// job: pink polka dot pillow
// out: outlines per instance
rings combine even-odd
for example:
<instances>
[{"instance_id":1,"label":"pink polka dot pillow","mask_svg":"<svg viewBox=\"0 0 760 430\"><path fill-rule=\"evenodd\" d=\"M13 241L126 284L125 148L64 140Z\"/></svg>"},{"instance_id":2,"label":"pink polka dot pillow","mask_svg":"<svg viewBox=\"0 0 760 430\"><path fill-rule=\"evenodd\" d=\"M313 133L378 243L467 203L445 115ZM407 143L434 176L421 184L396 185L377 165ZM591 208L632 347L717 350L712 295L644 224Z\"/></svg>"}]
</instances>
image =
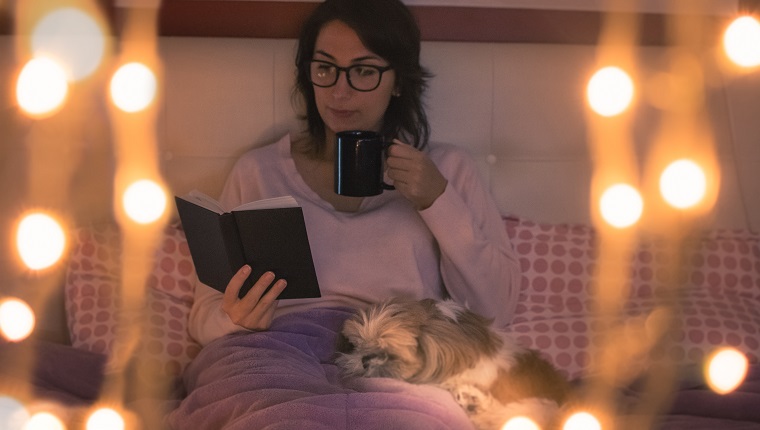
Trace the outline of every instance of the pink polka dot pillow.
<instances>
[{"instance_id":1,"label":"pink polka dot pillow","mask_svg":"<svg viewBox=\"0 0 760 430\"><path fill-rule=\"evenodd\" d=\"M522 274L519 299L514 319L508 329L521 345L539 350L562 371L572 378L580 376L588 363L590 299L595 260L593 230L588 226L559 224L543 224L515 218L506 218L506 228L519 258Z\"/></svg>"},{"instance_id":2,"label":"pink polka dot pillow","mask_svg":"<svg viewBox=\"0 0 760 430\"><path fill-rule=\"evenodd\" d=\"M523 276L515 318L508 330L522 344L540 351L571 378L582 376L590 363L590 350L598 340L593 334L597 322L591 314L594 297L592 293L596 248L593 228L581 225L545 224L513 218L506 218L506 228L519 257ZM698 363L720 346L733 346L742 351L754 362L760 358L760 247L760 235L744 231L712 231L695 240L685 287L686 294L679 303L678 327L665 347L657 351L654 358L670 359L683 364ZM624 311L630 321L650 315L657 305L653 293L662 286L664 269L669 262L662 242L654 239L642 240L632 262L631 279L631 295L625 305Z\"/></svg>"},{"instance_id":3,"label":"pink polka dot pillow","mask_svg":"<svg viewBox=\"0 0 760 430\"><path fill-rule=\"evenodd\" d=\"M90 351L112 355L120 317L120 281L121 259L120 234L116 225L106 224L78 229L72 236L72 250L67 271L65 287L65 299L67 319L72 345ZM167 226L156 254L154 267L147 282L146 299L144 311L145 332L139 341L137 355L146 361L139 367L173 377L179 375L200 350L200 346L190 338L187 329L187 320L193 300L195 273L183 231L175 226ZM155 375L140 375L149 379Z\"/></svg>"}]
</instances>

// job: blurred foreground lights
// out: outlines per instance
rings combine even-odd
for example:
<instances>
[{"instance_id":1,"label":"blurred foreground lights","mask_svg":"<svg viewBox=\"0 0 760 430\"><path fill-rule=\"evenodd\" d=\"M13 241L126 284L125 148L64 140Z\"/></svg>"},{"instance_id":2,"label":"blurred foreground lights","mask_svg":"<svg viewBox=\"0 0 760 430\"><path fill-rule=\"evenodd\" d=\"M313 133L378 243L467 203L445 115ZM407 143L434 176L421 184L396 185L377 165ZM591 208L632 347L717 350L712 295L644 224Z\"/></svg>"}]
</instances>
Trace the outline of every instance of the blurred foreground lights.
<instances>
[{"instance_id":1,"label":"blurred foreground lights","mask_svg":"<svg viewBox=\"0 0 760 430\"><path fill-rule=\"evenodd\" d=\"M23 430L29 419L29 413L21 403L10 397L0 396L0 429L9 430Z\"/></svg>"},{"instance_id":2,"label":"blurred foreground lights","mask_svg":"<svg viewBox=\"0 0 760 430\"><path fill-rule=\"evenodd\" d=\"M126 189L123 196L123 202L124 208L129 218L140 224L147 224L158 220L164 213L167 203L166 195L162 188L155 182L148 180L140 180L135 182Z\"/></svg>"},{"instance_id":3,"label":"blurred foreground lights","mask_svg":"<svg viewBox=\"0 0 760 430\"><path fill-rule=\"evenodd\" d=\"M34 213L23 218L19 224L16 238L17 249L24 264L32 270L39 270L47 268L56 263L61 257L65 248L66 242L64 231L58 222L50 216L40 213Z\"/></svg>"},{"instance_id":4,"label":"blurred foreground lights","mask_svg":"<svg viewBox=\"0 0 760 430\"><path fill-rule=\"evenodd\" d=\"M25 112L34 117L43 117L55 113L62 105L68 93L68 84L65 70L57 63L49 58L39 57L31 60L23 67L19 75L16 87L16 96L18 104Z\"/></svg>"},{"instance_id":5,"label":"blurred foreground lights","mask_svg":"<svg viewBox=\"0 0 760 430\"><path fill-rule=\"evenodd\" d=\"M535 422L528 418L520 416L509 419L503 426L500 430L542 430Z\"/></svg>"},{"instance_id":6,"label":"blurred foreground lights","mask_svg":"<svg viewBox=\"0 0 760 430\"><path fill-rule=\"evenodd\" d=\"M18 342L24 340L31 334L34 329L35 323L35 316L33 311L28 304L19 299L11 298L0 301L0 334L9 341L14 342Z\"/></svg>"},{"instance_id":7,"label":"blurred foreground lights","mask_svg":"<svg viewBox=\"0 0 760 430\"><path fill-rule=\"evenodd\" d=\"M705 196L707 187L707 181L706 176L702 168L696 162L686 159L682 159L674 162L667 166L660 177L660 191L662 196L668 204L679 209L686 209L694 206L701 202Z\"/></svg>"},{"instance_id":8,"label":"blurred foreground lights","mask_svg":"<svg viewBox=\"0 0 760 430\"><path fill-rule=\"evenodd\" d=\"M727 348L719 351L710 357L707 366L707 382L711 389L719 394L726 394L735 390L744 380L747 374L748 368L748 360L746 356L740 352L732 348Z\"/></svg>"},{"instance_id":9,"label":"blurred foreground lights","mask_svg":"<svg viewBox=\"0 0 760 430\"><path fill-rule=\"evenodd\" d=\"M735 63L740 66L749 68L753 67L760 66L760 22L756 19L750 16L744 16L737 19L731 23L725 32L723 42L726 55Z\"/></svg>"},{"instance_id":10,"label":"blurred foreground lights","mask_svg":"<svg viewBox=\"0 0 760 430\"><path fill-rule=\"evenodd\" d=\"M585 412L579 412L572 415L566 420L562 430L601 430L601 425L595 417L589 413Z\"/></svg>"},{"instance_id":11,"label":"blurred foreground lights","mask_svg":"<svg viewBox=\"0 0 760 430\"><path fill-rule=\"evenodd\" d=\"M51 413L47 412L38 412L31 416L29 420L23 428L23 430L65 430L66 428L63 422L57 417Z\"/></svg>"},{"instance_id":12,"label":"blurred foreground lights","mask_svg":"<svg viewBox=\"0 0 760 430\"><path fill-rule=\"evenodd\" d=\"M610 66L600 69L593 75L588 84L587 89L587 95L588 101L592 109L597 113L605 117L611 117L619 114L626 110L632 101L634 93L634 88L633 81L626 72L619 68Z\"/></svg>"},{"instance_id":13,"label":"blurred foreground lights","mask_svg":"<svg viewBox=\"0 0 760 430\"><path fill-rule=\"evenodd\" d=\"M157 85L157 81L156 77L150 68L140 63L129 63L120 67L114 75L110 84L110 92L113 103L121 110L130 113L141 111L148 107L156 99Z\"/></svg>"},{"instance_id":14,"label":"blurred foreground lights","mask_svg":"<svg viewBox=\"0 0 760 430\"><path fill-rule=\"evenodd\" d=\"M68 7L57 9L47 15L34 27L31 38L33 51L35 56L44 56L56 59L68 73L69 77L73 80L79 80L92 74L101 63L105 49L105 38L102 30L92 17L84 12L75 8Z\"/></svg>"},{"instance_id":15,"label":"blurred foreground lights","mask_svg":"<svg viewBox=\"0 0 760 430\"><path fill-rule=\"evenodd\" d=\"M628 227L637 223L641 216L643 211L643 200L639 192L632 186L625 184L616 184L604 191L600 199L600 209L602 218L613 227L622 229Z\"/></svg>"},{"instance_id":16,"label":"blurred foreground lights","mask_svg":"<svg viewBox=\"0 0 760 430\"><path fill-rule=\"evenodd\" d=\"M91 414L86 423L86 430L125 430L125 422L121 415L116 411L110 408L100 408Z\"/></svg>"}]
</instances>

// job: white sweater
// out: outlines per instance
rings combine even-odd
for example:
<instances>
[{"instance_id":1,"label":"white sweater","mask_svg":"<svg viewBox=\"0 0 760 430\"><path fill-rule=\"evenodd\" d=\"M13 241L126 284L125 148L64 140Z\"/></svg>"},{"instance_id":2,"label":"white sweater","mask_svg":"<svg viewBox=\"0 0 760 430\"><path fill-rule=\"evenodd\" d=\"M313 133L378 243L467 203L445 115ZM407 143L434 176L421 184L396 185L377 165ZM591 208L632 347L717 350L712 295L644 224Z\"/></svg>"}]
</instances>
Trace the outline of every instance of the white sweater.
<instances>
[{"instance_id":1,"label":"white sweater","mask_svg":"<svg viewBox=\"0 0 760 430\"><path fill-rule=\"evenodd\" d=\"M403 297L413 299L450 297L503 326L512 320L520 285L519 263L510 243L502 219L471 158L462 150L450 145L429 145L428 154L448 181L445 191L428 209L418 211L397 191L385 191L379 196L365 197L358 212L339 212L310 189L299 174L290 153L290 136L285 136L274 144L251 150L240 158L230 173L220 199L223 205L231 208L250 201L291 194L302 205L322 297L317 299L280 300L275 316L319 306L359 308L391 297ZM246 329L234 324L221 308L222 294L200 282L195 288L195 299L190 317L190 334L203 345L226 334Z\"/></svg>"}]
</instances>

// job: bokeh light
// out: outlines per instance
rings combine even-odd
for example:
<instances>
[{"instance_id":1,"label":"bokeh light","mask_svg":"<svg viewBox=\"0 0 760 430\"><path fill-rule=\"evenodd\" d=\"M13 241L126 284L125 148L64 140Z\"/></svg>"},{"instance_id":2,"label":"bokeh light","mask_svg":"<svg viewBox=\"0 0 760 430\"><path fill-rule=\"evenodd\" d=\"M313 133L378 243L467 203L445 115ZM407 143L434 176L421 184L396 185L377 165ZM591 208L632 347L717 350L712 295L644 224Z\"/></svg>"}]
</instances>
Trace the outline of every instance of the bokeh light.
<instances>
[{"instance_id":1,"label":"bokeh light","mask_svg":"<svg viewBox=\"0 0 760 430\"><path fill-rule=\"evenodd\" d=\"M114 75L110 84L110 92L112 100L117 107L122 110L129 113L141 111L148 107L156 99L157 87L157 80L155 74L146 65L139 63L129 63L120 67Z\"/></svg>"},{"instance_id":2,"label":"bokeh light","mask_svg":"<svg viewBox=\"0 0 760 430\"><path fill-rule=\"evenodd\" d=\"M100 408L91 414L86 423L86 430L125 430L125 422L122 416L116 411L110 408Z\"/></svg>"},{"instance_id":3,"label":"bokeh light","mask_svg":"<svg viewBox=\"0 0 760 430\"><path fill-rule=\"evenodd\" d=\"M755 67L760 65L760 22L756 19L750 16L742 16L731 23L724 33L723 44L726 54L733 62L742 67Z\"/></svg>"},{"instance_id":4,"label":"bokeh light","mask_svg":"<svg viewBox=\"0 0 760 430\"><path fill-rule=\"evenodd\" d=\"M618 67L611 66L600 69L593 75L588 84L587 89L587 98L590 105L593 110L600 115L607 117L615 116L625 111L630 105L633 99L634 93L634 85L632 80L626 72Z\"/></svg>"},{"instance_id":5,"label":"bokeh light","mask_svg":"<svg viewBox=\"0 0 760 430\"><path fill-rule=\"evenodd\" d=\"M16 91L16 97L20 107L29 114L36 117L47 116L56 112L62 105L68 93L68 84L65 71L61 66L51 59L43 57L31 59L22 69L17 80Z\"/></svg>"},{"instance_id":6,"label":"bokeh light","mask_svg":"<svg viewBox=\"0 0 760 430\"><path fill-rule=\"evenodd\" d=\"M572 415L566 420L562 429L565 430L601 430L601 425L599 421L592 414L585 412L579 412Z\"/></svg>"},{"instance_id":7,"label":"bokeh light","mask_svg":"<svg viewBox=\"0 0 760 430\"><path fill-rule=\"evenodd\" d=\"M10 397L4 396L0 396L0 429L7 430L23 430L30 417L29 413L21 403Z\"/></svg>"},{"instance_id":8,"label":"bokeh light","mask_svg":"<svg viewBox=\"0 0 760 430\"><path fill-rule=\"evenodd\" d=\"M12 298L0 300L0 333L6 339L13 342L17 342L25 339L33 332L35 325L35 316L33 311L29 305L20 299Z\"/></svg>"},{"instance_id":9,"label":"bokeh light","mask_svg":"<svg viewBox=\"0 0 760 430\"><path fill-rule=\"evenodd\" d=\"M33 414L23 429L26 430L65 430L66 427L60 419L51 413L47 412L39 412L34 414Z\"/></svg>"},{"instance_id":10,"label":"bokeh light","mask_svg":"<svg viewBox=\"0 0 760 430\"><path fill-rule=\"evenodd\" d=\"M707 382L711 389L720 394L726 394L735 390L738 386L742 384L747 374L749 365L747 357L738 350L731 348L726 348L717 352L709 358L707 368Z\"/></svg>"},{"instance_id":11,"label":"bokeh light","mask_svg":"<svg viewBox=\"0 0 760 430\"><path fill-rule=\"evenodd\" d=\"M523 416L520 416L509 419L500 430L542 430L535 422L528 418Z\"/></svg>"},{"instance_id":12,"label":"bokeh light","mask_svg":"<svg viewBox=\"0 0 760 430\"><path fill-rule=\"evenodd\" d=\"M48 215L40 213L34 213L24 217L19 224L16 237L17 249L23 262L32 270L40 270L52 266L61 258L66 245L66 238L63 229L57 221Z\"/></svg>"},{"instance_id":13,"label":"bokeh light","mask_svg":"<svg viewBox=\"0 0 760 430\"><path fill-rule=\"evenodd\" d=\"M606 189L603 193L600 199L600 209L602 218L610 225L617 228L625 228L637 223L643 213L643 200L639 192L632 186L625 184L615 184Z\"/></svg>"},{"instance_id":14,"label":"bokeh light","mask_svg":"<svg viewBox=\"0 0 760 430\"><path fill-rule=\"evenodd\" d=\"M660 190L661 194L667 203L676 208L685 209L694 206L704 199L707 188L707 179L704 171L698 164L691 160L685 159L680 159L667 166L660 177Z\"/></svg>"},{"instance_id":15,"label":"bokeh light","mask_svg":"<svg viewBox=\"0 0 760 430\"><path fill-rule=\"evenodd\" d=\"M123 196L123 205L128 216L137 223L146 224L153 222L160 218L164 213L167 203L166 195L161 186L154 182L149 180L139 180L130 185L126 190Z\"/></svg>"},{"instance_id":16,"label":"bokeh light","mask_svg":"<svg viewBox=\"0 0 760 430\"><path fill-rule=\"evenodd\" d=\"M42 56L53 59L62 66L70 80L79 80L92 74L98 67L102 61L105 50L105 38L102 30L92 17L79 9L68 7L54 10L40 20L33 30L31 40L34 56Z\"/></svg>"}]
</instances>

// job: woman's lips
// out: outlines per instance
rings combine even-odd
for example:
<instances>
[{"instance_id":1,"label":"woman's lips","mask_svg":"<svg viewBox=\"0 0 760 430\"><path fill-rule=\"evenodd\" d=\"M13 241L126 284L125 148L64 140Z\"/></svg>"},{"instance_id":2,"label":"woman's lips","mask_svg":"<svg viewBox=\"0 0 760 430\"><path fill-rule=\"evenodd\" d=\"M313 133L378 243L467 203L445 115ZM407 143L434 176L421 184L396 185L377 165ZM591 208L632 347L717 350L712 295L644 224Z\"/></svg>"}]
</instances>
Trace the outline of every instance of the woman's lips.
<instances>
[{"instance_id":1,"label":"woman's lips","mask_svg":"<svg viewBox=\"0 0 760 430\"><path fill-rule=\"evenodd\" d=\"M354 115L355 111L351 110L346 110L330 108L330 113L337 118L344 118L342 119L348 118Z\"/></svg>"}]
</instances>

